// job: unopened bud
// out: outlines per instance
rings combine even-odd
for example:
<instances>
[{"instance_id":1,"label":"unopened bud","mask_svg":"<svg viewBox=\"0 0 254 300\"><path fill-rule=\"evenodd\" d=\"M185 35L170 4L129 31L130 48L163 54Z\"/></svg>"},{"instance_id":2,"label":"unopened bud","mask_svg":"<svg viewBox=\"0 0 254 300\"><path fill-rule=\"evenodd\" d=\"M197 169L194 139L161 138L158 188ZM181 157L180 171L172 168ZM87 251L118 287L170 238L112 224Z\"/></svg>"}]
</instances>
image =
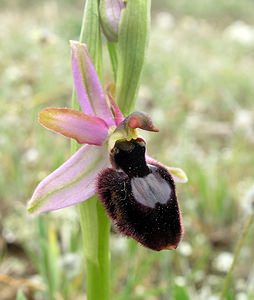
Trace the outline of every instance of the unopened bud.
<instances>
[{"instance_id":1,"label":"unopened bud","mask_svg":"<svg viewBox=\"0 0 254 300\"><path fill-rule=\"evenodd\" d=\"M100 3L100 11L101 25L104 33L108 40L112 42L116 42L118 39L119 24L120 22L122 9L125 7L125 1L123 0L101 0Z\"/></svg>"}]
</instances>

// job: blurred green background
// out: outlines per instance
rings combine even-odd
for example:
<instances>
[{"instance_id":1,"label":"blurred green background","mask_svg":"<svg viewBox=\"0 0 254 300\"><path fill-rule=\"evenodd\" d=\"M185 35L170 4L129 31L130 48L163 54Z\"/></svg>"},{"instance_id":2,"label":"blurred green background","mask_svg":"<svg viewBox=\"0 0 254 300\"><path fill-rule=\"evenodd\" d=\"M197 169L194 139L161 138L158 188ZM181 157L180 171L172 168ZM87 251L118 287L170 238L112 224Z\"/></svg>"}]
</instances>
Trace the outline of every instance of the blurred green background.
<instances>
[{"instance_id":1,"label":"blurred green background","mask_svg":"<svg viewBox=\"0 0 254 300\"><path fill-rule=\"evenodd\" d=\"M254 199L254 150L254 0L192 0L154 0L151 39L137 104L137 108L149 113L160 130L160 134L146 134L149 153L166 164L183 168L188 173L189 181L186 185L177 185L185 229L184 239L176 251L153 252L144 248L112 231L111 243L112 253L112 300L120 300L217 299L233 258L234 249L244 223L252 212ZM84 299L85 290L82 257L81 236L76 209L72 207L33 219L27 215L25 206L38 182L62 163L69 155L69 141L46 130L37 123L37 113L46 106L69 106L72 87L69 40L78 38L83 7L83 1L14 1L0 0L0 197L0 300L14 300L19 290L18 299L53 299ZM244 244L227 293L227 299L245 300L254 299L254 274L253 227L251 227ZM111 72L104 71L104 84L112 79Z\"/></svg>"}]
</instances>

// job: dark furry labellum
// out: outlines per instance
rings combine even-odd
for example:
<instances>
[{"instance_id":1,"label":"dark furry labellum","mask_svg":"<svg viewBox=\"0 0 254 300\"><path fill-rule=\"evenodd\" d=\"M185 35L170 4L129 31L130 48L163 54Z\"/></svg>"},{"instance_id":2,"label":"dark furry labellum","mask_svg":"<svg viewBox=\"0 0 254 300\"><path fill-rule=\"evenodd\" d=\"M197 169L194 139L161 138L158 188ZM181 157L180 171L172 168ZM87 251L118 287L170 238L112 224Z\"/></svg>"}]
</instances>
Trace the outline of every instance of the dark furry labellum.
<instances>
[{"instance_id":1,"label":"dark furry labellum","mask_svg":"<svg viewBox=\"0 0 254 300\"><path fill-rule=\"evenodd\" d=\"M180 241L183 233L180 211L177 200L174 181L166 169L156 163L152 164L147 164L145 157L145 142L139 138L138 139L129 141L124 140L117 141L114 147L111 151L111 161L113 168L106 168L98 177L97 189L100 199L109 215L121 233L133 238L143 245L154 250L175 249Z\"/></svg>"}]
</instances>

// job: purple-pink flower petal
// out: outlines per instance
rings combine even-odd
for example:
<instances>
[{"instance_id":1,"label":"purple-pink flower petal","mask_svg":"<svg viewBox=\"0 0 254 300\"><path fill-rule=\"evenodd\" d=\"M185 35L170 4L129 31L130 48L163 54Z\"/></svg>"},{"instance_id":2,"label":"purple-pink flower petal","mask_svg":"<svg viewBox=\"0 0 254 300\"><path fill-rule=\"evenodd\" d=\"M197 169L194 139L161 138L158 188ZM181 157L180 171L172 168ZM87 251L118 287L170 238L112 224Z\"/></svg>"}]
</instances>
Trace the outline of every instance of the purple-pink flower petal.
<instances>
[{"instance_id":1,"label":"purple-pink flower petal","mask_svg":"<svg viewBox=\"0 0 254 300\"><path fill-rule=\"evenodd\" d=\"M109 161L105 153L107 150L103 147L99 147L88 145L84 145L74 155L56 170L44 179L37 187L31 199L28 204L28 211L37 214L43 212L60 209L86 200L95 194L96 184L96 177L100 171L109 166Z\"/></svg>"},{"instance_id":2,"label":"purple-pink flower petal","mask_svg":"<svg viewBox=\"0 0 254 300\"><path fill-rule=\"evenodd\" d=\"M83 112L89 115L95 115L87 94L86 87L84 83L84 74L81 72L79 63L77 55L77 51L74 51L74 46L72 46L72 71L75 88L81 109Z\"/></svg>"},{"instance_id":3,"label":"purple-pink flower petal","mask_svg":"<svg viewBox=\"0 0 254 300\"><path fill-rule=\"evenodd\" d=\"M108 93L108 98L110 102L112 111L113 111L114 119L117 126L124 120L124 117L120 109L116 103L114 99L110 93Z\"/></svg>"},{"instance_id":4,"label":"purple-pink flower petal","mask_svg":"<svg viewBox=\"0 0 254 300\"><path fill-rule=\"evenodd\" d=\"M108 133L108 127L106 123L101 119L95 116L90 116L78 111L66 108L45 108L39 115L39 122L44 126L49 129L61 134L67 137L75 139L78 143L82 144L86 143L96 145L102 145L106 138Z\"/></svg>"},{"instance_id":5,"label":"purple-pink flower petal","mask_svg":"<svg viewBox=\"0 0 254 300\"><path fill-rule=\"evenodd\" d=\"M101 117L110 126L115 125L112 116L111 112L107 103L106 98L95 69L88 52L86 45L75 41L71 41L72 57L72 63L73 77L76 90L82 111L87 114L93 114Z\"/></svg>"}]
</instances>

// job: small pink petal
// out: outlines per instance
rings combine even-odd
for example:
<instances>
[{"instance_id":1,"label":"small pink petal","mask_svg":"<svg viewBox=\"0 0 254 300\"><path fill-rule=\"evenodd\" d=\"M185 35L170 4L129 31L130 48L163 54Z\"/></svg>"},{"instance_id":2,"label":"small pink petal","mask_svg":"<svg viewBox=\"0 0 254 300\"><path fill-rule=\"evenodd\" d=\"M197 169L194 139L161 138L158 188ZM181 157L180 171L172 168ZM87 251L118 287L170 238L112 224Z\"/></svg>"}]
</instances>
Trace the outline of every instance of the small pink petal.
<instances>
[{"instance_id":1,"label":"small pink petal","mask_svg":"<svg viewBox=\"0 0 254 300\"><path fill-rule=\"evenodd\" d=\"M67 137L75 139L78 143L82 144L84 143L96 145L102 145L108 133L108 127L106 123L101 119L95 116L90 116L78 111L66 108L45 108L39 115L39 122L44 126L49 129L62 134Z\"/></svg>"},{"instance_id":2,"label":"small pink petal","mask_svg":"<svg viewBox=\"0 0 254 300\"><path fill-rule=\"evenodd\" d=\"M111 94L108 94L108 98L110 102L112 111L113 111L114 119L117 126L124 120L124 116L123 115Z\"/></svg>"},{"instance_id":3,"label":"small pink petal","mask_svg":"<svg viewBox=\"0 0 254 300\"><path fill-rule=\"evenodd\" d=\"M86 200L95 194L96 184L96 177L98 173L109 165L109 161L107 155L106 156L107 150L103 147L98 147L89 145L85 145L80 148L73 156L57 169L43 180L37 187L31 199L28 204L28 211L37 214L43 212L60 209Z\"/></svg>"},{"instance_id":4,"label":"small pink petal","mask_svg":"<svg viewBox=\"0 0 254 300\"><path fill-rule=\"evenodd\" d=\"M112 116L111 112L108 106L104 92L95 69L88 52L86 45L75 41L71 41L72 57L72 61L73 77L76 90L81 107L83 111L88 114L94 114L104 119L106 123L110 126L115 125Z\"/></svg>"}]
</instances>

